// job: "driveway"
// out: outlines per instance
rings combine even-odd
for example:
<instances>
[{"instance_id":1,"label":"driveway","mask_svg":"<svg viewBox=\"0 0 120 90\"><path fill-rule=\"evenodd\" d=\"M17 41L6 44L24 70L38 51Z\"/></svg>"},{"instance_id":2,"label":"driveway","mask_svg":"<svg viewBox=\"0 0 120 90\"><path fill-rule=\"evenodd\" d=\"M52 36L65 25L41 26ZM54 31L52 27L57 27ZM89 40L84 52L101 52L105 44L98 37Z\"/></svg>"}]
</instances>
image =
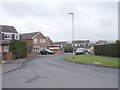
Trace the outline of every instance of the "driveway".
<instances>
[{"instance_id":1,"label":"driveway","mask_svg":"<svg viewBox=\"0 0 120 90\"><path fill-rule=\"evenodd\" d=\"M3 81L2 84L3 88L117 88L118 86L118 69L116 68L114 68L100 67L88 65L84 65L76 63L65 61L63 58L70 55L71 54L66 54L64 55L56 55L40 56L33 59L24 63L22 68L19 69L12 72L6 73L5 72L2 76Z\"/></svg>"}]
</instances>

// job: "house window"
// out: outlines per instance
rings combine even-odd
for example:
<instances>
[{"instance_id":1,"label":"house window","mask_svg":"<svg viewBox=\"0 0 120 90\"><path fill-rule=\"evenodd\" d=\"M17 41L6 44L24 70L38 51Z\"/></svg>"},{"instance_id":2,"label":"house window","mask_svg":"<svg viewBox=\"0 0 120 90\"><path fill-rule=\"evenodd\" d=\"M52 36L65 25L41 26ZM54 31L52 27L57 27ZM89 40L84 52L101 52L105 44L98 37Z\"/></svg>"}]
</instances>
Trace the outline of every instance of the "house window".
<instances>
[{"instance_id":1,"label":"house window","mask_svg":"<svg viewBox=\"0 0 120 90\"><path fill-rule=\"evenodd\" d=\"M4 34L4 39L11 39L11 34Z\"/></svg>"},{"instance_id":2,"label":"house window","mask_svg":"<svg viewBox=\"0 0 120 90\"><path fill-rule=\"evenodd\" d=\"M8 52L9 50L9 46L4 46L4 52Z\"/></svg>"},{"instance_id":3,"label":"house window","mask_svg":"<svg viewBox=\"0 0 120 90\"><path fill-rule=\"evenodd\" d=\"M46 43L46 39L44 38L40 38L40 43Z\"/></svg>"},{"instance_id":4,"label":"house window","mask_svg":"<svg viewBox=\"0 0 120 90\"><path fill-rule=\"evenodd\" d=\"M34 43L37 43L37 38L34 38Z\"/></svg>"},{"instance_id":5,"label":"house window","mask_svg":"<svg viewBox=\"0 0 120 90\"><path fill-rule=\"evenodd\" d=\"M75 44L75 47L77 47L77 44Z\"/></svg>"},{"instance_id":6,"label":"house window","mask_svg":"<svg viewBox=\"0 0 120 90\"><path fill-rule=\"evenodd\" d=\"M19 40L19 35L17 33L15 36L16 41L17 40Z\"/></svg>"}]
</instances>

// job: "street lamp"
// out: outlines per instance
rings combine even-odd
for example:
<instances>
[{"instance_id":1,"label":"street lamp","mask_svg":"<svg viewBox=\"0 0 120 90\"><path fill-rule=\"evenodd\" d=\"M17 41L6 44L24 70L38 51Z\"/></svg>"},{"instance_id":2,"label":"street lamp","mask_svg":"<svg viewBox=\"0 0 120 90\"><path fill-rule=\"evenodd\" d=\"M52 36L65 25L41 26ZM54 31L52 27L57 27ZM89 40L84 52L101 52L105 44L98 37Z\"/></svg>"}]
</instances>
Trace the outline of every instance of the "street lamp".
<instances>
[{"instance_id":1,"label":"street lamp","mask_svg":"<svg viewBox=\"0 0 120 90\"><path fill-rule=\"evenodd\" d=\"M68 14L72 15L72 29L73 33L72 31L73 38L71 39L73 39L72 44L73 42L73 60L74 58L74 13L70 13Z\"/></svg>"}]
</instances>

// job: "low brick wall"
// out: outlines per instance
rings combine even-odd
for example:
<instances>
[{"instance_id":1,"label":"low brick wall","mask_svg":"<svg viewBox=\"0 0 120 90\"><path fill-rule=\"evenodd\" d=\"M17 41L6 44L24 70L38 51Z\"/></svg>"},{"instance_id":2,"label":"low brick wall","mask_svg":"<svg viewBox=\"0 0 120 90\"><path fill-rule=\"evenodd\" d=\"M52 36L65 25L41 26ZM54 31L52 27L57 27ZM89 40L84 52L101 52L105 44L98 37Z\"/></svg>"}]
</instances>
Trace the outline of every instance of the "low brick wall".
<instances>
[{"instance_id":1,"label":"low brick wall","mask_svg":"<svg viewBox=\"0 0 120 90\"><path fill-rule=\"evenodd\" d=\"M54 51L54 54L64 54L64 51Z\"/></svg>"},{"instance_id":2,"label":"low brick wall","mask_svg":"<svg viewBox=\"0 0 120 90\"><path fill-rule=\"evenodd\" d=\"M3 54L4 60L10 61L8 60L12 60L12 52L6 52Z\"/></svg>"},{"instance_id":3,"label":"low brick wall","mask_svg":"<svg viewBox=\"0 0 120 90\"><path fill-rule=\"evenodd\" d=\"M39 54L35 52L30 52L32 53L28 53L27 56L27 57L31 57L36 56Z\"/></svg>"}]
</instances>

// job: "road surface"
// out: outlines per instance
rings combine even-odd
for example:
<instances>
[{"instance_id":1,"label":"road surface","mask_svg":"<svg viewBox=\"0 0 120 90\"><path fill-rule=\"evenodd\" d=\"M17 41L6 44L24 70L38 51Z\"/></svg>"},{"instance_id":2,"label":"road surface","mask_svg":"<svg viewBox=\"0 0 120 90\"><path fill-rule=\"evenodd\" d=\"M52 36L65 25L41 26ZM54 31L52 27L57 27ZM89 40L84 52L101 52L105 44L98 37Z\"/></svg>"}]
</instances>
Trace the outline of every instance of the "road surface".
<instances>
[{"instance_id":1,"label":"road surface","mask_svg":"<svg viewBox=\"0 0 120 90\"><path fill-rule=\"evenodd\" d=\"M65 61L63 58L67 56L69 56L69 54L64 54L66 55L56 55L40 56L28 61L24 63L22 68L8 73L4 73L2 76L3 81L2 84L3 88L118 88L118 71L116 68L98 67L99 66L84 65L76 63Z\"/></svg>"}]
</instances>

